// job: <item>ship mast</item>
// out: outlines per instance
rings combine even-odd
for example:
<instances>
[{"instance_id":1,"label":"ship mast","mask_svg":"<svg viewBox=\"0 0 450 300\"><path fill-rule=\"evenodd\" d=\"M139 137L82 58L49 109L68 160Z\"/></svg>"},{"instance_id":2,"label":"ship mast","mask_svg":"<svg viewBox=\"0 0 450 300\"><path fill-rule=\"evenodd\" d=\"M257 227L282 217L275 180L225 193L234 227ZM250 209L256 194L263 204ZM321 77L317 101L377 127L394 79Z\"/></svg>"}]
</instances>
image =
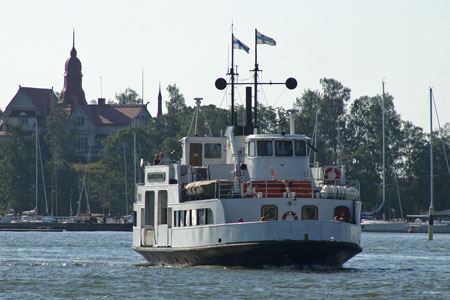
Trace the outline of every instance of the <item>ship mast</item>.
<instances>
[{"instance_id":1,"label":"ship mast","mask_svg":"<svg viewBox=\"0 0 450 300\"><path fill-rule=\"evenodd\" d=\"M232 29L231 52L231 65L230 69L229 74L231 77L231 125L234 126L236 125L235 115L234 100L234 91L235 79L234 74L235 76L234 69L234 39L233 26L232 24Z\"/></svg>"},{"instance_id":2,"label":"ship mast","mask_svg":"<svg viewBox=\"0 0 450 300\"><path fill-rule=\"evenodd\" d=\"M253 70L254 72L254 124L255 128L258 128L257 117L258 105L257 107L258 101L257 95L258 79L258 71L260 71L259 68L257 61L257 30L255 27L255 69Z\"/></svg>"}]
</instances>

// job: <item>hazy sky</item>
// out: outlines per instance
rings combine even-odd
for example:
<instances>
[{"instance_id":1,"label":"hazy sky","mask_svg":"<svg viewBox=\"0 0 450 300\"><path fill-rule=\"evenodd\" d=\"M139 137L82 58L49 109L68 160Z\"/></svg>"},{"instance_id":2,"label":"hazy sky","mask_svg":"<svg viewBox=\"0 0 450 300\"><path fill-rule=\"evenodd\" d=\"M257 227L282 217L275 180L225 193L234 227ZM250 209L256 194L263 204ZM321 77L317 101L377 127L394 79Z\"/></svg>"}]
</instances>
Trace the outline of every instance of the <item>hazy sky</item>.
<instances>
[{"instance_id":1,"label":"hazy sky","mask_svg":"<svg viewBox=\"0 0 450 300\"><path fill-rule=\"evenodd\" d=\"M83 86L88 102L101 96L110 99L130 87L142 94L142 68L144 72L144 99L152 116L156 111L156 98L160 81L163 91L163 100L167 100L167 84L177 84L189 105L194 105L193 97L204 97L204 103L227 108L230 100L213 85L217 77L225 77L230 57L231 25L233 21L235 36L250 47L250 55L241 50L234 51L241 82L250 80L254 59L254 29L276 40L277 46L258 45L258 59L264 81L284 82L287 77L295 77L300 86L292 92L281 86L265 87L259 98L263 104L291 108L296 98L306 89L319 89L321 77L334 78L352 90L352 99L365 95L373 96L382 92L382 81L386 81L386 91L394 96L396 109L402 118L427 129L429 125L429 86L433 87L441 123L450 122L450 52L450 1L391 1L335 0L249 1L178 0L166 1L138 0L117 1L23 0L0 0L0 107L3 111L20 86L51 88L60 93L63 86L64 65L72 47L72 29L76 31L76 48L83 67ZM246 102L244 89L238 91L237 103Z\"/></svg>"}]
</instances>

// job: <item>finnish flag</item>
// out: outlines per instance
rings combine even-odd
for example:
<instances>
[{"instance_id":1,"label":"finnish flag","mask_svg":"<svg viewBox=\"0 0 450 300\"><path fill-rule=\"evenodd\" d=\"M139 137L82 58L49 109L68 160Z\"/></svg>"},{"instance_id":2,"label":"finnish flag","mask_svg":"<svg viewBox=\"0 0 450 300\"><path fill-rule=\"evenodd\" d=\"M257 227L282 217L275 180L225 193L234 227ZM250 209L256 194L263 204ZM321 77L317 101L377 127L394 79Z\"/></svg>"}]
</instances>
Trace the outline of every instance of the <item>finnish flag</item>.
<instances>
[{"instance_id":1,"label":"finnish flag","mask_svg":"<svg viewBox=\"0 0 450 300\"><path fill-rule=\"evenodd\" d=\"M276 46L276 42L275 40L256 31L257 35L257 44L265 44L273 46Z\"/></svg>"},{"instance_id":2,"label":"finnish flag","mask_svg":"<svg viewBox=\"0 0 450 300\"><path fill-rule=\"evenodd\" d=\"M233 36L233 48L236 49L240 49L246 51L248 54L250 48L246 45L237 39Z\"/></svg>"}]
</instances>

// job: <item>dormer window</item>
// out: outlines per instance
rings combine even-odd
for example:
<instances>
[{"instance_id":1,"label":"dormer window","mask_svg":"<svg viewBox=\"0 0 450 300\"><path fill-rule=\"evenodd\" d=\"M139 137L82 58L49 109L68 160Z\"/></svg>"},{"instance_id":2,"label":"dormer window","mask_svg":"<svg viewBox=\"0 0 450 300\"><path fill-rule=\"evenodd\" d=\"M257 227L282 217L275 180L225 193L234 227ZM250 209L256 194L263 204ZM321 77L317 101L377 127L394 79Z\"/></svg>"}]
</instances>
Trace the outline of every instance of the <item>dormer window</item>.
<instances>
[{"instance_id":1,"label":"dormer window","mask_svg":"<svg viewBox=\"0 0 450 300\"><path fill-rule=\"evenodd\" d=\"M19 122L25 125L29 124L28 123L28 118L26 117L19 117Z\"/></svg>"}]
</instances>

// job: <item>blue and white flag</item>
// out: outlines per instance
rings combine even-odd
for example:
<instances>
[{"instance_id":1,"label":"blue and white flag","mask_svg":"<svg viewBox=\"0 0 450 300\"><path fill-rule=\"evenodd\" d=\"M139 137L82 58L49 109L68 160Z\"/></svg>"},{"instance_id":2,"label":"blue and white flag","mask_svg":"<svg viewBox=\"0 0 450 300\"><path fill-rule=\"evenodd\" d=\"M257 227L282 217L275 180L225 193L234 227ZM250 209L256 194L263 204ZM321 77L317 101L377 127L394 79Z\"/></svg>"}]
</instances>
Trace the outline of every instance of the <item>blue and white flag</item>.
<instances>
[{"instance_id":1,"label":"blue and white flag","mask_svg":"<svg viewBox=\"0 0 450 300\"><path fill-rule=\"evenodd\" d=\"M236 49L240 49L246 51L248 54L250 48L239 40L237 39L233 36L233 48Z\"/></svg>"},{"instance_id":2,"label":"blue and white flag","mask_svg":"<svg viewBox=\"0 0 450 300\"><path fill-rule=\"evenodd\" d=\"M256 34L257 44L265 44L273 46L276 46L276 42L275 40L256 31L257 35Z\"/></svg>"}]
</instances>

